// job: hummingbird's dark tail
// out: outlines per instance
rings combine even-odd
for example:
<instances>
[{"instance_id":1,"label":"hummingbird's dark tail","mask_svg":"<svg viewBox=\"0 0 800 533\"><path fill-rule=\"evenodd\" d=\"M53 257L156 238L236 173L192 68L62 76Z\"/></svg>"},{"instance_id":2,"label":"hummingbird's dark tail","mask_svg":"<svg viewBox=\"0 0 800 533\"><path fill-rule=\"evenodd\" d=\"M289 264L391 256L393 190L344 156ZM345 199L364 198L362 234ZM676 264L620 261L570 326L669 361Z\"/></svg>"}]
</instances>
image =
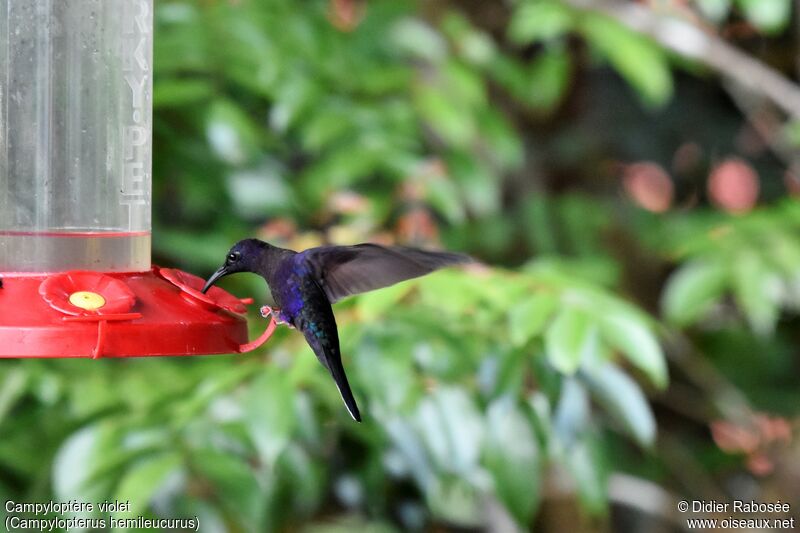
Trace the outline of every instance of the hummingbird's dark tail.
<instances>
[{"instance_id":1,"label":"hummingbird's dark tail","mask_svg":"<svg viewBox=\"0 0 800 533\"><path fill-rule=\"evenodd\" d=\"M342 363L335 323L330 327L324 328L321 323L309 323L302 320L298 325L318 359L329 371L352 418L361 423L361 416L355 399L353 395Z\"/></svg>"},{"instance_id":2,"label":"hummingbird's dark tail","mask_svg":"<svg viewBox=\"0 0 800 533\"><path fill-rule=\"evenodd\" d=\"M340 357L331 358L330 363L328 368L336 384L342 398L352 418L357 422L361 422L361 418L358 406L350 388Z\"/></svg>"}]
</instances>

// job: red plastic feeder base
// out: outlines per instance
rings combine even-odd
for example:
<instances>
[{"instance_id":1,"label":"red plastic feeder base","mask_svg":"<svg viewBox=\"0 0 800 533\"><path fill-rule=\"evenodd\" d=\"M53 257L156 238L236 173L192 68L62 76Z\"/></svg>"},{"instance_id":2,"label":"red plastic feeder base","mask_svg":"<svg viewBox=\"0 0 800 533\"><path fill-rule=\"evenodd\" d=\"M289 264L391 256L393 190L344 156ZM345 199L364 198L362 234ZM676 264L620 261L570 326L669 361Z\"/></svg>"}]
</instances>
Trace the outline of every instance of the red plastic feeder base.
<instances>
[{"instance_id":1,"label":"red plastic feeder base","mask_svg":"<svg viewBox=\"0 0 800 533\"><path fill-rule=\"evenodd\" d=\"M212 287L208 294L199 293L203 280L190 274L176 270L154 267L151 272L133 273L68 272L53 274L13 275L1 274L0 303L0 358L110 357L163 356L240 353L252 350L264 343L275 329L275 322L271 319L264 334L252 343L248 342L245 304L253 301L239 299L217 287Z\"/></svg>"}]
</instances>

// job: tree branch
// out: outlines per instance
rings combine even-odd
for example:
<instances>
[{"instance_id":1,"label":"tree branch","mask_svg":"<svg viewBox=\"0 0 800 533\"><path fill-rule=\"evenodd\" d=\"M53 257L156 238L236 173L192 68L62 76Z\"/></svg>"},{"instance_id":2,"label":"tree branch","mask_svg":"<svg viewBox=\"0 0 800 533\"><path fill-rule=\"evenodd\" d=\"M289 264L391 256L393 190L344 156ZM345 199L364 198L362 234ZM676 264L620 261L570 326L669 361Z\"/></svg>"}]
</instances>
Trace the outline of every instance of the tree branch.
<instances>
[{"instance_id":1,"label":"tree branch","mask_svg":"<svg viewBox=\"0 0 800 533\"><path fill-rule=\"evenodd\" d=\"M800 87L774 69L743 52L715 35L706 32L694 25L678 18L661 15L650 9L639 4L618 1L596 0L561 0L566 4L579 9L599 12L611 17L634 31L645 34L666 48L678 54L701 63L714 70L751 92L764 96L794 119L800 119Z\"/></svg>"}]
</instances>

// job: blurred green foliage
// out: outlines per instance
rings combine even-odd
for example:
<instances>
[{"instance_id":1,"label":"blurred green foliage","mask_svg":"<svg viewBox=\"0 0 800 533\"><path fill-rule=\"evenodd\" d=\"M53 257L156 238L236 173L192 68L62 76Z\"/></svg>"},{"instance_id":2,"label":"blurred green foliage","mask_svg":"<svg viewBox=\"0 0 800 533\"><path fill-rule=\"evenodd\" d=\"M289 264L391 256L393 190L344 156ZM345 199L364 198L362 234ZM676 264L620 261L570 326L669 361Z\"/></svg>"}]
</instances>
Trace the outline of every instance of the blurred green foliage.
<instances>
[{"instance_id":1,"label":"blurred green foliage","mask_svg":"<svg viewBox=\"0 0 800 533\"><path fill-rule=\"evenodd\" d=\"M346 368L365 414L364 424L351 423L326 372L295 332L281 331L254 356L114 361L4 361L0 369L0 500L131 500L135 516L199 516L203 531L271 531L315 523L312 530L463 528L486 528L488 508L497 508L521 529L532 525L547 496L547 478L565 473L587 517L602 517L608 509L607 479L612 472L629 472L687 491L657 436L656 418L647 394L672 402L664 346L689 344L728 373L726 345L757 346L785 368L797 368L797 354L786 349L800 301L800 210L791 199L741 215L720 214L703 201L663 214L646 213L621 198L607 158L654 157L684 141L653 136L653 151L639 155L640 131L665 116L703 112L679 91L688 76L667 51L608 17L548 0L511 2L512 8L477 8L464 1L432 6L397 0L322 2L158 0L154 83L154 253L158 262L205 274L217 266L231 243L250 234L291 246L385 238L464 250L492 265L444 272L348 300L336 307ZM741 16L768 34L778 34L788 21L789 1L702 1L696 5L710 24ZM722 455L707 436L678 425L664 405L673 442L686 436L693 453L710 455L709 476ZM755 399L779 372L768 368L729 378ZM628 128L631 149L608 156L594 139ZM597 125L596 111L575 103L583 98L604 109L619 105L621 116L645 115ZM237 294L266 295L261 280L246 276L225 282ZM783 399L800 404L797 392L777 381ZM712 396L709 419L729 414ZM254 315L253 332L264 326ZM587 79L604 71L603 81Z\"/></svg>"}]
</instances>

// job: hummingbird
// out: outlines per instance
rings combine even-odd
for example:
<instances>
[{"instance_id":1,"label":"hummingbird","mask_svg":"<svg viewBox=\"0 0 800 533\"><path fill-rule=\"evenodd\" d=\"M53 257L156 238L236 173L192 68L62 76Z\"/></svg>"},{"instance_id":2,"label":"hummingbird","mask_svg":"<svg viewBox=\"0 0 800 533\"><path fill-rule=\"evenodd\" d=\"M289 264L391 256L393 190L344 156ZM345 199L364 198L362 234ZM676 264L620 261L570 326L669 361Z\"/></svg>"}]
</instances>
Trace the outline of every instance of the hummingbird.
<instances>
[{"instance_id":1,"label":"hummingbird","mask_svg":"<svg viewBox=\"0 0 800 533\"><path fill-rule=\"evenodd\" d=\"M266 318L271 313L278 324L286 324L300 331L322 365L329 371L352 418L360 423L361 418L357 404L348 382L342 362L337 328L332 305L345 297L389 286L402 281L425 275L443 267L471 262L473 258L464 254L440 251L430 251L404 246L385 246L368 243L346 246L321 246L299 252L274 246L253 238L239 241L228 252L224 264L209 277L201 291L205 293L219 278L235 273L246 272L258 274L267 281L276 308L262 307L261 314Z\"/></svg>"}]
</instances>

